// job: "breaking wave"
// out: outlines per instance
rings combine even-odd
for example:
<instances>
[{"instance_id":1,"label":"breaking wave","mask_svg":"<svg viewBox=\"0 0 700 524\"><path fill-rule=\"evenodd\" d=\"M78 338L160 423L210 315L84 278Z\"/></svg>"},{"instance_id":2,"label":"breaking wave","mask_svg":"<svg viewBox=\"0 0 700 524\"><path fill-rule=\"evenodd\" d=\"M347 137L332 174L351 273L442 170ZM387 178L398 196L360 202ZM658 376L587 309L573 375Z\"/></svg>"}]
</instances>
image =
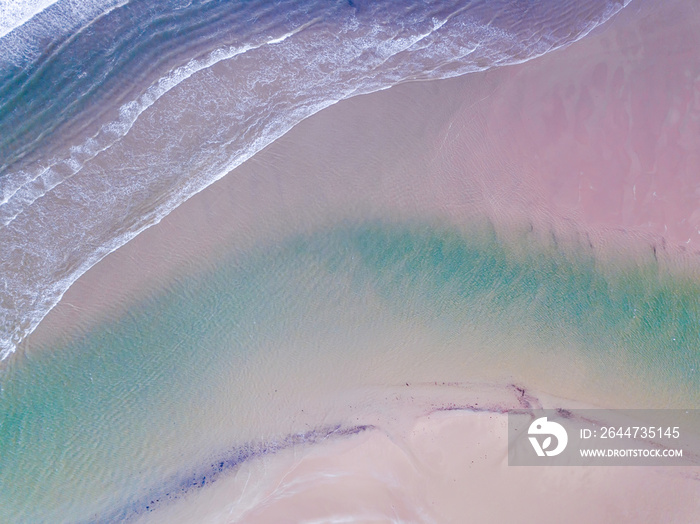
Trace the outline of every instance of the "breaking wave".
<instances>
[{"instance_id":1,"label":"breaking wave","mask_svg":"<svg viewBox=\"0 0 700 524\"><path fill-rule=\"evenodd\" d=\"M630 0L552 1L481 0L419 1L329 1L314 0L266 1L164 0L81 3L65 0L29 3L0 1L0 245L0 356L6 359L58 301L72 283L99 260L163 218L178 205L235 168L305 118L341 100L413 80L446 78L528 60L578 40L624 7Z\"/></svg>"}]
</instances>

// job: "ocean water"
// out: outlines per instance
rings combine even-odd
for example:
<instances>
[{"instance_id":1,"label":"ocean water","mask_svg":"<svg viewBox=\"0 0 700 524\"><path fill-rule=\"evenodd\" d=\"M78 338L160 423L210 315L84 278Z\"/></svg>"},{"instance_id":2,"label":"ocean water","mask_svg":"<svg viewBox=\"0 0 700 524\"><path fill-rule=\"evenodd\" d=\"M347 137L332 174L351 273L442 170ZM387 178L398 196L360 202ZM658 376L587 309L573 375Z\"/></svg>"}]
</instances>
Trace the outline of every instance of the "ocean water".
<instances>
[{"instance_id":1,"label":"ocean water","mask_svg":"<svg viewBox=\"0 0 700 524\"><path fill-rule=\"evenodd\" d=\"M528 60L576 41L619 11L628 1L594 0L571 2L498 0L433 2L371 1L202 1L142 0L75 3L71 0L26 2L3 0L0 4L0 277L0 354L5 359L58 301L67 288L92 265L293 127L297 122L342 99L386 88L409 80L444 78Z\"/></svg>"},{"instance_id":2,"label":"ocean water","mask_svg":"<svg viewBox=\"0 0 700 524\"><path fill-rule=\"evenodd\" d=\"M503 235L487 221L460 229L437 222L381 222L341 224L220 261L216 267L184 279L136 304L123 317L106 321L63 346L37 348L13 358L0 374L0 519L4 522L68 522L128 520L153 511L193 490L202 489L248 459L290 447L368 430L361 406L377 402L362 389L439 381L458 384L476 380L533 387L546 385L550 394L573 395L581 402L607 402L607 406L687 407L700 399L698 384L700 321L699 284L648 253L603 259L587 242L527 229Z\"/></svg>"},{"instance_id":3,"label":"ocean water","mask_svg":"<svg viewBox=\"0 0 700 524\"><path fill-rule=\"evenodd\" d=\"M439 195L471 185L450 184L468 165L477 169L489 146L453 130L451 151L434 162L431 183L407 185L436 193L410 195L417 207L378 205L404 188L380 178L388 155L349 165L368 170L355 184L368 199L332 214L333 198L284 233L245 239L245 248L222 249L183 270L161 288L140 294L127 309L45 343L28 336L76 279L97 262L222 176L237 177L237 167L309 116L343 99L413 81L447 78L531 60L575 42L615 15L628 1L317 1L17 1L0 0L0 407L0 522L102 522L139 520L208 487L258 458L371 431L383 431L426 406L420 402L391 405L396 391L434 406L456 405L467 385L484 384L503 392L520 390L609 407L694 407L699 401L700 286L695 264L655 243L619 232L588 237L582 228L548 216L487 219L476 209L457 216L442 212ZM404 148L425 146L427 158L448 138L424 131L410 132ZM321 172L331 161L300 162L296 176L309 166ZM266 161L260 164L239 187L252 188ZM328 141L356 155L354 139ZM620 46L630 64L638 58L632 45ZM471 145L478 149L472 163L461 161ZM321 197L336 187L330 182L311 194ZM268 210L262 206L253 213L264 224ZM454 93L451 107L467 108ZM295 148L294 139L274 155ZM513 178L524 174L513 163ZM625 27L610 33L622 39ZM315 154L307 142L299 150Z\"/></svg>"}]
</instances>

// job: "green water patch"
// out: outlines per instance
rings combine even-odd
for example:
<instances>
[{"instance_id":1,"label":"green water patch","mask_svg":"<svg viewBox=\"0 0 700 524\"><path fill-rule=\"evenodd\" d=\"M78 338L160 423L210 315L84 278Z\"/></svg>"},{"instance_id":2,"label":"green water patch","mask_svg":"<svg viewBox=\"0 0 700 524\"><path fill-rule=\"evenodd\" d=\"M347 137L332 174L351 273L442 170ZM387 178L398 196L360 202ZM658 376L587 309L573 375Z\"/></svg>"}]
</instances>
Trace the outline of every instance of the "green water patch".
<instances>
[{"instance_id":1,"label":"green water patch","mask_svg":"<svg viewBox=\"0 0 700 524\"><path fill-rule=\"evenodd\" d=\"M281 369L303 382L324 384L322 375L337 373L336 391L354 382L376 385L382 376L378 361L405 369L406 380L440 379L469 381L487 364L515 382L529 383L534 369L546 381L572 382L615 391L639 388L675 406L700 399L697 372L700 361L700 284L689 277L660 269L653 256L602 263L588 243L545 241L527 230L504 237L486 223L466 230L428 223L375 223L341 226L261 248L249 255L220 261L214 269L180 280L131 308L126 315L97 326L62 347L36 348L14 359L0 377L0 521L70 521L96 519L103 512L134 503L160 482L199 464L216 447L216 438L226 438L225 447L249 440L257 428L231 421L246 420L248 410L259 410L273 385L266 385L266 374ZM434 343L402 353L415 333L422 333ZM373 342L381 335L398 339L394 350ZM274 435L276 413L271 410L264 431ZM297 409L278 401L275 409Z\"/></svg>"}]
</instances>

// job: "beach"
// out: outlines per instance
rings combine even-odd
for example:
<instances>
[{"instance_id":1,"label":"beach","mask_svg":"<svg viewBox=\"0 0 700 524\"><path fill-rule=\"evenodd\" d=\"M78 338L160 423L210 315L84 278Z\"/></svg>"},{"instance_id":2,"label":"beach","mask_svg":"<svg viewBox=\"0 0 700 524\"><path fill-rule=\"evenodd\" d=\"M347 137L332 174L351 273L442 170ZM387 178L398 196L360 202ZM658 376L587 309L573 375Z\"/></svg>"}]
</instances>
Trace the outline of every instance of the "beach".
<instances>
[{"instance_id":1,"label":"beach","mask_svg":"<svg viewBox=\"0 0 700 524\"><path fill-rule=\"evenodd\" d=\"M695 175L700 164L700 12L686 2L635 1L578 41L530 60L444 79L420 78L330 104L295 125L218 180L186 200L81 274L3 366L4 448L0 505L8 521L292 522L691 522L700 509L700 467L509 467L506 412L520 407L694 409L700 400L698 338L700 334L700 219ZM90 166L116 171L120 157L150 148L136 122L134 130ZM164 97L145 113L151 120L177 102L188 109L187 98ZM184 130L204 118L192 110L179 123ZM181 147L199 138L183 133ZM222 79L234 74L219 63Z\"/></svg>"},{"instance_id":2,"label":"beach","mask_svg":"<svg viewBox=\"0 0 700 524\"><path fill-rule=\"evenodd\" d=\"M697 510L695 483L669 472L622 468L559 468L555 471L508 469L503 452L506 445L504 415L458 412L436 413L419 418L404 436L397 438L395 434L367 433L308 449L284 452L267 463L254 463L213 487L144 520L150 522L285 522L351 521L356 522L496 522L505 520L559 522L563 519L579 522L645 521L650 522L691 522Z\"/></svg>"}]
</instances>

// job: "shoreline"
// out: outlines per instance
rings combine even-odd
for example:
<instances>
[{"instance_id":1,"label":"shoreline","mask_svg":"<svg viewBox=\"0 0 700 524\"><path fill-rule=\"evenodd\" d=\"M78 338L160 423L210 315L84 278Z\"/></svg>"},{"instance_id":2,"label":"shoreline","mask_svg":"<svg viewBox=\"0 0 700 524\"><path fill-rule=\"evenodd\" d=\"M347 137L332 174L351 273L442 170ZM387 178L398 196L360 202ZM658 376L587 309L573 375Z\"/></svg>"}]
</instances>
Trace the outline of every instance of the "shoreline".
<instances>
[{"instance_id":1,"label":"shoreline","mask_svg":"<svg viewBox=\"0 0 700 524\"><path fill-rule=\"evenodd\" d=\"M222 459L181 481L179 492L151 495L159 499L131 513L115 512L114 517L135 518L140 522L235 522L306 521L311 518L331 518L341 508L356 519L367 517L342 495L377 481L376 476L409 475L395 486L383 480L381 490L413 492L413 498L425 498L424 490L440 502L429 513L441 522L458 522L467 511L491 518L497 513L503 518L537 514L544 502L543 489L533 487L540 483L558 485L560 474L569 479L564 490L557 490L557 501L547 500L550 510L554 505L559 511L544 518L544 522L561 522L562 518L580 522L631 522L634 515L648 522L661 522L662 517L695 515L700 507L696 494L700 486L700 465L683 467L587 466L558 466L553 473L545 468L507 466L506 442L507 411L517 408L554 409L592 408L578 403L535 393L513 384L506 386L460 385L470 391L456 396L473 397L468 403L439 405L432 399L409 393L384 407L384 420L370 414L369 423L346 428L337 427L294 434L268 445L247 445L235 449L228 455L236 459ZM391 512L409 521L421 514L413 505L412 497L385 496L381 492L364 497L364 506L372 507L378 522L384 522ZM487 492L494 476L507 484L517 483L521 492L507 491L522 502L509 510L492 506L501 496ZM618 496L629 490L645 493L645 498L619 505ZM450 481L471 487L460 498ZM571 478L587 479L580 490ZM421 465L428 456L431 465L426 472ZM611 500L618 500L618 509L611 511ZM317 490L325 492L320 506ZM448 490L447 494L437 495L442 488ZM473 497L473 491L482 492L480 497ZM472 464L460 472L466 461ZM418 479L413 467L421 471ZM334 479L322 481L319 476Z\"/></svg>"},{"instance_id":2,"label":"shoreline","mask_svg":"<svg viewBox=\"0 0 700 524\"><path fill-rule=\"evenodd\" d=\"M333 5L312 1L291 6L284 16L256 16L265 6L248 3L235 10L208 5L186 4L176 17L182 33L165 30L172 53L158 53L163 42L158 24L140 33L143 59L158 70L176 56L179 66L118 110L118 119L80 140L48 165L35 166L28 172L19 168L4 175L10 192L0 210L5 227L0 229L0 242L8 246L3 258L5 287L0 317L5 330L0 341L0 355L4 360L35 328L75 280L105 256L163 218L175 208L294 127L299 121L351 95L379 91L406 79L449 77L526 59L580 38L623 6L606 0L589 0L598 4L593 9L564 9L559 17L538 16L538 11L515 4L493 13L454 6L418 6L424 17L409 9L391 9L373 3L360 10L350 3ZM95 31L80 32L50 56L46 71L73 71L55 86L53 99L40 90L8 101L7 130L21 129L31 143L42 127L11 125L14 120L55 125L64 110L76 110L75 92L81 104L101 91L99 79L109 95L121 72L136 84L147 81L149 68L138 68L137 55L115 53L110 60L99 59L111 44L101 34L123 34L107 29L133 25L141 5L126 4L95 20ZM213 49L204 56L184 57L179 52L200 44ZM22 147L22 137L9 136L11 152ZM198 30L200 14L214 34ZM48 112L38 113L23 101L32 100ZM35 86L32 66L23 87ZM540 31L550 31L547 47L539 40ZM221 8L230 18L214 17L210 11ZM380 19L384 21L381 31L371 30ZM501 24L514 31L492 31ZM526 45L511 46L514 36ZM524 22L511 27L511 16ZM246 23L249 16L256 20L255 28ZM203 98L214 103L190 103ZM276 63L274 75L267 67ZM345 36L337 41L335 31Z\"/></svg>"},{"instance_id":3,"label":"shoreline","mask_svg":"<svg viewBox=\"0 0 700 524\"><path fill-rule=\"evenodd\" d=\"M636 153L621 145L632 138L619 121L644 118L641 108L626 114L626 100L647 96L655 99L660 86L652 80L663 74L677 80L683 76L684 59L700 63L698 53L659 63L663 49L640 47L631 58L631 40L620 40L622 34L642 40L641 28L661 9L644 2L621 11L608 24L577 43L526 63L445 80L401 84L386 91L350 98L314 114L223 178L177 208L160 222L109 255L78 279L20 348L20 352L72 337L107 319L124 314L135 301L232 253L243 254L255 245L274 244L293 232L316 230L355 216L377 219L429 218L459 224L489 216L506 236L533 227L544 243L588 243L602 261L625 264L654 264L683 278L700 279L700 258L694 243L684 244L690 221L685 207L693 202L684 181L693 169L692 150L682 144L692 138L692 128L680 121L660 123L659 159L671 151L671 136L683 147L684 162L664 174L670 182L663 198L653 198L655 186L641 183L643 165L621 165L622 158ZM596 190L586 196L578 188L589 172L597 175ZM655 43L676 28L658 23L647 38ZM665 6L664 21L684 10L681 2ZM653 65L649 89L637 80L646 73L646 61ZM580 170L584 178L559 176L563 170ZM678 32L682 34L697 14L689 14ZM686 94L669 102L669 110L688 99ZM604 159L617 149L624 152L622 157ZM601 197L604 192L618 195L618 201ZM686 121L697 110L686 106ZM547 152L547 156L529 155L532 150ZM630 69L619 79L620 69ZM580 93L569 94L576 85Z\"/></svg>"},{"instance_id":4,"label":"shoreline","mask_svg":"<svg viewBox=\"0 0 700 524\"><path fill-rule=\"evenodd\" d=\"M564 472L504 467L505 410L528 402L565 408L589 403L607 407L682 407L698 399L695 344L698 314L691 295L700 284L700 223L694 234L695 127L697 82L687 75L700 60L700 35L686 33L700 17L680 0L657 6L641 0L578 43L525 63L448 80L409 83L343 101L315 114L103 260L78 279L8 363L7 405L20 409L43 397L51 402L2 428L9 436L42 427L50 414L57 441L74 442L70 450L26 440L5 471L8 486L21 490L23 465L56 460L57 453L75 453L75 462L59 460L41 496L69 508L65 492L78 511L118 501L113 518L147 519L154 502L179 495L153 512L153 520L230 521L233 514L246 523L322 517L293 512L317 508L331 515L351 514L353 500L367 503L367 521L386 521L394 508L405 521L421 521L421 510L438 521L460 522L459 515L514 520L502 500L510 496L513 510L559 522L562 514L587 521L660 521L671 513L681 519L699 513L697 470L682 478L667 469L574 469ZM42 510L45 504L28 498L6 511ZM677 88L665 99L662 78ZM89 450L83 442L102 442L102 450ZM665 54L677 44L683 52L667 58ZM333 479L326 491L317 480ZM97 458L101 472L85 462Z\"/></svg>"},{"instance_id":5,"label":"shoreline","mask_svg":"<svg viewBox=\"0 0 700 524\"><path fill-rule=\"evenodd\" d=\"M351 394L346 393L339 401L343 404L358 406L351 410L358 423L349 427L338 423L288 434L271 440L260 440L239 444L213 453L208 464L197 466L165 481L162 487L153 490L125 507L115 509L100 517L104 521L131 520L152 514L155 519L161 518L159 512L183 501L196 492L203 491L220 481L225 482L243 466L248 466L262 459L274 460L274 456L284 452L300 450L305 453L314 448L367 433L377 432L398 437L408 435L416 421L427 417L452 413L462 413L494 415L505 415L510 409L549 406L559 402L569 407L580 406L577 402L532 393L519 386L494 384L418 384L393 387L364 388Z\"/></svg>"}]
</instances>

